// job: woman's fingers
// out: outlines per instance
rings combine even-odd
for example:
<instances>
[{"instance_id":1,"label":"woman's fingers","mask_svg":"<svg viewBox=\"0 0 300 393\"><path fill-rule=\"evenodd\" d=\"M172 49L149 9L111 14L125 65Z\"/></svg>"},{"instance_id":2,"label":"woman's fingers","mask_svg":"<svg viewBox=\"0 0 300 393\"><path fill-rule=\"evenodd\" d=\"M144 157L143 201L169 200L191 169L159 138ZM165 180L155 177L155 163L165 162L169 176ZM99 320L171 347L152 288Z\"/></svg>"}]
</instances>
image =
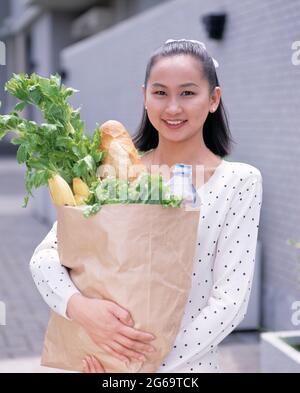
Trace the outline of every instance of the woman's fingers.
<instances>
[{"instance_id":1,"label":"woman's fingers","mask_svg":"<svg viewBox=\"0 0 300 393\"><path fill-rule=\"evenodd\" d=\"M105 370L101 363L96 357L92 356L91 357L94 367L96 373L105 373Z\"/></svg>"},{"instance_id":2,"label":"woman's fingers","mask_svg":"<svg viewBox=\"0 0 300 393\"><path fill-rule=\"evenodd\" d=\"M88 363L85 358L84 360L83 358L82 364L83 362L83 373L88 373L90 372Z\"/></svg>"},{"instance_id":3,"label":"woman's fingers","mask_svg":"<svg viewBox=\"0 0 300 393\"><path fill-rule=\"evenodd\" d=\"M115 338L114 336L114 340L127 348L137 352L148 353L154 352L156 350L154 346L134 340L132 340L127 337L120 334L118 334Z\"/></svg>"},{"instance_id":4,"label":"woman's fingers","mask_svg":"<svg viewBox=\"0 0 300 393\"><path fill-rule=\"evenodd\" d=\"M116 318L117 318L127 325L132 326L134 325L134 322L129 312L125 309L117 304L112 303L111 306L111 311Z\"/></svg>"},{"instance_id":5,"label":"woman's fingers","mask_svg":"<svg viewBox=\"0 0 300 393\"><path fill-rule=\"evenodd\" d=\"M102 348L108 353L114 356L123 362L128 366L128 365L130 361L127 357L121 354L116 351L110 346L106 344L101 344Z\"/></svg>"},{"instance_id":6,"label":"woman's fingers","mask_svg":"<svg viewBox=\"0 0 300 393\"><path fill-rule=\"evenodd\" d=\"M83 372L86 373L105 373L105 370L100 361L93 356L86 356L83 360Z\"/></svg>"},{"instance_id":7,"label":"woman's fingers","mask_svg":"<svg viewBox=\"0 0 300 393\"><path fill-rule=\"evenodd\" d=\"M92 373L96 373L96 371L92 360L90 356L87 356L86 359L87 363L88 362L89 369L90 371L88 372Z\"/></svg>"},{"instance_id":8,"label":"woman's fingers","mask_svg":"<svg viewBox=\"0 0 300 393\"><path fill-rule=\"evenodd\" d=\"M121 353L128 357L136 359L141 361L145 361L148 359L143 354L132 350L124 346L119 344L119 343L115 341L111 343L110 342L110 347L118 353Z\"/></svg>"},{"instance_id":9,"label":"woman's fingers","mask_svg":"<svg viewBox=\"0 0 300 393\"><path fill-rule=\"evenodd\" d=\"M153 335L128 326L122 324L122 325L120 328L119 333L120 333L127 337L131 339L145 343L148 343L155 339L156 337Z\"/></svg>"}]
</instances>

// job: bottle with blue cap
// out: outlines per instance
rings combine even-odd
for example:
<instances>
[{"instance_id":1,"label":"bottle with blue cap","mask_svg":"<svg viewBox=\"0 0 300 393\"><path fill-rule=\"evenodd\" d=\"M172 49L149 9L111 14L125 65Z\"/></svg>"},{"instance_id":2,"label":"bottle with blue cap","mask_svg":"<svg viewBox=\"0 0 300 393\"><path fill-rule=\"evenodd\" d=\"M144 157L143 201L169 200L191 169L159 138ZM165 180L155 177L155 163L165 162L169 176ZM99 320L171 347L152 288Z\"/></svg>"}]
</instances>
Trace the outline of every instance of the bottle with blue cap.
<instances>
[{"instance_id":1,"label":"bottle with blue cap","mask_svg":"<svg viewBox=\"0 0 300 393\"><path fill-rule=\"evenodd\" d=\"M199 208L201 204L201 200L199 195L196 190L192 182L192 165L182 164L184 163L178 163L173 167L172 176L168 184L170 188L170 194L183 198L183 203L184 207Z\"/></svg>"}]
</instances>

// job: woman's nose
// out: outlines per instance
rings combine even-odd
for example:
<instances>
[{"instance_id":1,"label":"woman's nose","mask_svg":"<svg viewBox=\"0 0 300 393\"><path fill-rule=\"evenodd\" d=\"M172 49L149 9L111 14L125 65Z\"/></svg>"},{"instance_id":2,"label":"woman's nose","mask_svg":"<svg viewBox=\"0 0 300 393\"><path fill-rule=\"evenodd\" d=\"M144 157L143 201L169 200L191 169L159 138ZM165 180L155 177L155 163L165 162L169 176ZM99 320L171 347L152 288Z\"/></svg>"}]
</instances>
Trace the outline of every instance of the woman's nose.
<instances>
[{"instance_id":1,"label":"woman's nose","mask_svg":"<svg viewBox=\"0 0 300 393\"><path fill-rule=\"evenodd\" d=\"M166 108L165 112L168 114L176 114L182 112L182 109L178 102L171 102L173 103L169 103Z\"/></svg>"}]
</instances>

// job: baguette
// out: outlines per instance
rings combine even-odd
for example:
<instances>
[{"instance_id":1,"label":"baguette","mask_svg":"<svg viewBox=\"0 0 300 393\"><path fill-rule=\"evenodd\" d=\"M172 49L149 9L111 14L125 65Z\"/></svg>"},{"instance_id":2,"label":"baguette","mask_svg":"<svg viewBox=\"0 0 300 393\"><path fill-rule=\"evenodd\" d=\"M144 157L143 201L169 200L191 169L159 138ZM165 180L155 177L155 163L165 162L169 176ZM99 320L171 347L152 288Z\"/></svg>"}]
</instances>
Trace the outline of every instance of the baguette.
<instances>
[{"instance_id":1,"label":"baguette","mask_svg":"<svg viewBox=\"0 0 300 393\"><path fill-rule=\"evenodd\" d=\"M123 124L115 120L108 120L100 126L101 136L101 140L100 149L106 151L106 156L103 161L100 170L100 177L103 178L110 174L115 176L120 179L126 179L131 182L137 179L141 173L146 172L146 167L142 162L139 154L133 143L130 135Z\"/></svg>"}]
</instances>

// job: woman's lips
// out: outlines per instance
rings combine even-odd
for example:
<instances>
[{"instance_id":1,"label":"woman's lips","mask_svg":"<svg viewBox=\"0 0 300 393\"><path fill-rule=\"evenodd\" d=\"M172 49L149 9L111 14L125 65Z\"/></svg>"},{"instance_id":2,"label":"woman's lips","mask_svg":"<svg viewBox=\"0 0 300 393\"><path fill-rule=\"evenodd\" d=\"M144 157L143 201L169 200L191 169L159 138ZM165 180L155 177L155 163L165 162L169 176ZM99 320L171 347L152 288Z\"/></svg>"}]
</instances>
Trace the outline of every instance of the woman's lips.
<instances>
[{"instance_id":1,"label":"woman's lips","mask_svg":"<svg viewBox=\"0 0 300 393\"><path fill-rule=\"evenodd\" d=\"M164 121L168 128L169 127L171 129L177 129L182 127L187 121L188 120L185 120L182 122L178 124L174 125L170 124L164 120Z\"/></svg>"}]
</instances>

